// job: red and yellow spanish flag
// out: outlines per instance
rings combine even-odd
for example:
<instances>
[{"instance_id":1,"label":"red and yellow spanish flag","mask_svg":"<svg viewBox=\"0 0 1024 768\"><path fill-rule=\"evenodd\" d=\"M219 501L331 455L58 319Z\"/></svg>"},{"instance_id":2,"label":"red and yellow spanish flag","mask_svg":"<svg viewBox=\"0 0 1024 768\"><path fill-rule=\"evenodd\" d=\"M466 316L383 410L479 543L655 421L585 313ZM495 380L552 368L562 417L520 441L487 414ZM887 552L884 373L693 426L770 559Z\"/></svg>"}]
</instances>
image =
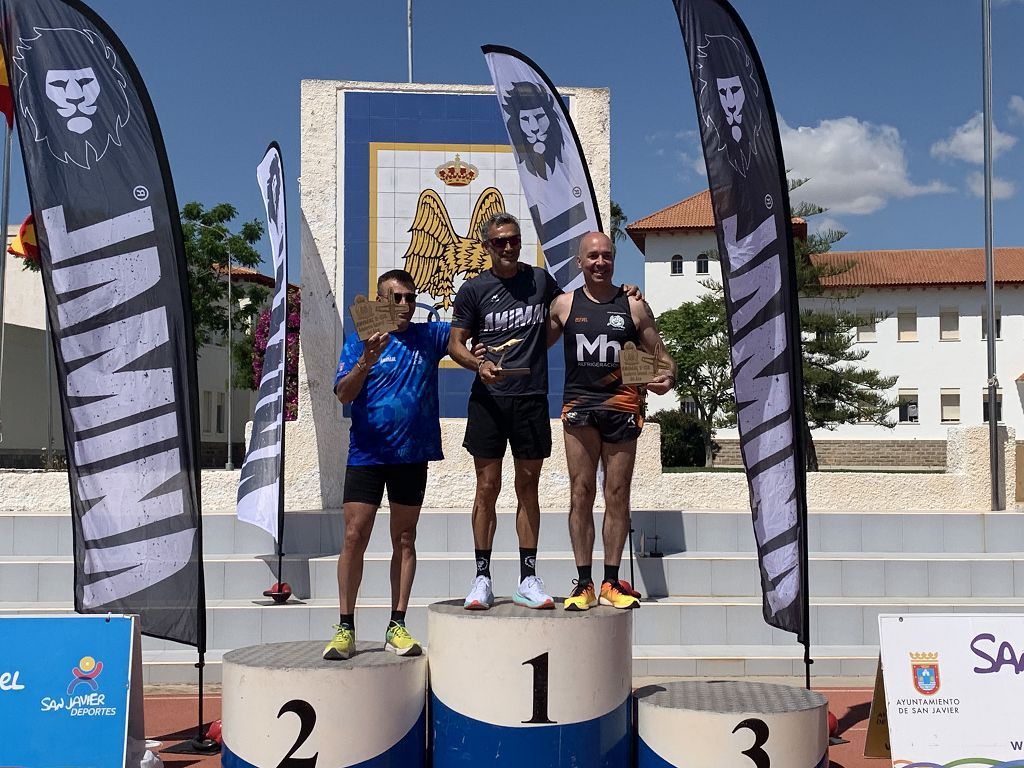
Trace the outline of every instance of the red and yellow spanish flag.
<instances>
[{"instance_id":1,"label":"red and yellow spanish flag","mask_svg":"<svg viewBox=\"0 0 1024 768\"><path fill-rule=\"evenodd\" d=\"M0 111L2 111L6 119L8 131L13 128L14 120L14 110L12 94L6 66L6 56L1 44L0 46Z\"/></svg>"},{"instance_id":2,"label":"red and yellow spanish flag","mask_svg":"<svg viewBox=\"0 0 1024 768\"><path fill-rule=\"evenodd\" d=\"M33 264L38 266L40 258L34 225L33 215L30 213L22 224L17 235L7 249L10 254L21 258L29 265Z\"/></svg>"}]
</instances>

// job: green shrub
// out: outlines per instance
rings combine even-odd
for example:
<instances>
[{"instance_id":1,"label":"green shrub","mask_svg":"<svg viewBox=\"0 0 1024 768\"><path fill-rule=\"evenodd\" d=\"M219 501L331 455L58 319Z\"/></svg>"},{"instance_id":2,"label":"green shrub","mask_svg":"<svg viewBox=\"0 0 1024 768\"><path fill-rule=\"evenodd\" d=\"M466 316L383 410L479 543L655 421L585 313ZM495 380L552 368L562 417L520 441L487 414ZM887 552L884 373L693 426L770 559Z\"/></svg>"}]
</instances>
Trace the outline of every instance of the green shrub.
<instances>
[{"instance_id":1,"label":"green shrub","mask_svg":"<svg viewBox=\"0 0 1024 768\"><path fill-rule=\"evenodd\" d=\"M674 467L678 466L701 467L705 466L705 426L693 415L678 409L660 411L647 417L647 421L661 424L661 462L664 467ZM717 452L719 446L712 441L712 452Z\"/></svg>"}]
</instances>

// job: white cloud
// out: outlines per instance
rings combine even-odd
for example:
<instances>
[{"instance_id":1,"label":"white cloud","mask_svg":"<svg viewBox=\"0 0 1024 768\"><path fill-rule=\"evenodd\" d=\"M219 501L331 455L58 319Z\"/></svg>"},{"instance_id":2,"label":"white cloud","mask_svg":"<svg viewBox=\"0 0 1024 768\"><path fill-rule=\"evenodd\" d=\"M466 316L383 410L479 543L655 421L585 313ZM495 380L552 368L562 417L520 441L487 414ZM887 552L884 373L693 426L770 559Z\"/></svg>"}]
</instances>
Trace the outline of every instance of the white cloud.
<instances>
[{"instance_id":1,"label":"white cloud","mask_svg":"<svg viewBox=\"0 0 1024 768\"><path fill-rule=\"evenodd\" d=\"M852 116L822 121L815 127L791 127L779 116L779 122L786 164L791 176L811 179L792 193L794 201L815 202L838 214L870 214L884 207L889 200L951 191L947 186L937 181L921 185L914 184L909 177L903 142L897 128L860 121Z\"/></svg>"},{"instance_id":2,"label":"white cloud","mask_svg":"<svg viewBox=\"0 0 1024 768\"><path fill-rule=\"evenodd\" d=\"M1008 180L993 176L992 183L992 194L994 200L1003 200L1012 197L1016 191L1016 186L1014 182ZM982 173L977 171L970 172L966 179L968 188L973 195L980 198L984 197L984 177Z\"/></svg>"},{"instance_id":3,"label":"white cloud","mask_svg":"<svg viewBox=\"0 0 1024 768\"><path fill-rule=\"evenodd\" d=\"M1024 98L1019 95L1014 95L1010 98L1008 106L1011 114L1011 121L1016 122L1024 122Z\"/></svg>"},{"instance_id":4,"label":"white cloud","mask_svg":"<svg viewBox=\"0 0 1024 768\"><path fill-rule=\"evenodd\" d=\"M955 159L979 165L983 163L984 153L983 118L980 111L962 125L954 129L947 139L936 142L931 148L931 156L944 159ZM1001 153L1012 148L1018 140L1015 136L1001 132L993 124L992 145L993 159ZM1011 110L1013 107L1013 99L1011 99Z\"/></svg>"}]
</instances>

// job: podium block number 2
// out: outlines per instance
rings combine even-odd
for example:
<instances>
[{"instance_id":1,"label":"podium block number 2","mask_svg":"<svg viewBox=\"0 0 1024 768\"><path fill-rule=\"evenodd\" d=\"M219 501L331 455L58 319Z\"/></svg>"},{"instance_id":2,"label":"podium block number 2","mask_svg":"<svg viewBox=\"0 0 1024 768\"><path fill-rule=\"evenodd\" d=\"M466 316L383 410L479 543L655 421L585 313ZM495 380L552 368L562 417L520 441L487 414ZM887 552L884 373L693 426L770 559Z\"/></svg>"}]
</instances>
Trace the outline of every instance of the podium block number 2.
<instances>
[{"instance_id":1,"label":"podium block number 2","mask_svg":"<svg viewBox=\"0 0 1024 768\"><path fill-rule=\"evenodd\" d=\"M769 728L764 721L754 718L749 718L738 723L732 732L735 733L741 729L749 730L754 737L754 743L747 749L740 752L748 757L757 768L770 768L770 756L761 748L767 743L769 736Z\"/></svg>"},{"instance_id":2,"label":"podium block number 2","mask_svg":"<svg viewBox=\"0 0 1024 768\"><path fill-rule=\"evenodd\" d=\"M537 724L551 724L555 722L548 718L548 653L546 652L522 663L523 666L530 665L533 669L533 687L532 716L530 720L520 721L524 723Z\"/></svg>"},{"instance_id":3,"label":"podium block number 2","mask_svg":"<svg viewBox=\"0 0 1024 768\"><path fill-rule=\"evenodd\" d=\"M300 719L300 730L295 742L276 768L315 768L319 753L307 758L293 758L294 753L299 749L313 731L316 720L316 713L312 705L305 701L296 699L287 702L282 706L278 714L279 719L286 713L295 713Z\"/></svg>"}]
</instances>

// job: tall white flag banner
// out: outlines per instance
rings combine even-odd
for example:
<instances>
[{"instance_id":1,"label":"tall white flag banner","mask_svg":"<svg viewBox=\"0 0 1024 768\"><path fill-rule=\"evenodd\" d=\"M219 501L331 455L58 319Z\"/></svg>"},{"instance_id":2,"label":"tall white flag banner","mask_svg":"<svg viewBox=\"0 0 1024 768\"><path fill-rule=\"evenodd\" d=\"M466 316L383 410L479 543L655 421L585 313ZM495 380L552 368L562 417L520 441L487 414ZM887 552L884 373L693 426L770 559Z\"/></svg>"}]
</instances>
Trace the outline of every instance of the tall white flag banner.
<instances>
[{"instance_id":1,"label":"tall white flag banner","mask_svg":"<svg viewBox=\"0 0 1024 768\"><path fill-rule=\"evenodd\" d=\"M257 178L266 209L275 276L275 289L271 312L269 333L248 450L241 469L237 498L237 519L262 527L278 541L283 511L284 416L287 302L287 240L283 166L279 147L275 141L269 147L257 170Z\"/></svg>"},{"instance_id":2,"label":"tall white flag banner","mask_svg":"<svg viewBox=\"0 0 1024 768\"><path fill-rule=\"evenodd\" d=\"M583 278L576 263L579 240L589 231L601 231L601 222L592 182L576 132L564 102L551 81L536 64L520 52L502 46L488 45L483 48L516 159L520 178L545 257L546 267L563 290L570 291L583 285Z\"/></svg>"}]
</instances>

